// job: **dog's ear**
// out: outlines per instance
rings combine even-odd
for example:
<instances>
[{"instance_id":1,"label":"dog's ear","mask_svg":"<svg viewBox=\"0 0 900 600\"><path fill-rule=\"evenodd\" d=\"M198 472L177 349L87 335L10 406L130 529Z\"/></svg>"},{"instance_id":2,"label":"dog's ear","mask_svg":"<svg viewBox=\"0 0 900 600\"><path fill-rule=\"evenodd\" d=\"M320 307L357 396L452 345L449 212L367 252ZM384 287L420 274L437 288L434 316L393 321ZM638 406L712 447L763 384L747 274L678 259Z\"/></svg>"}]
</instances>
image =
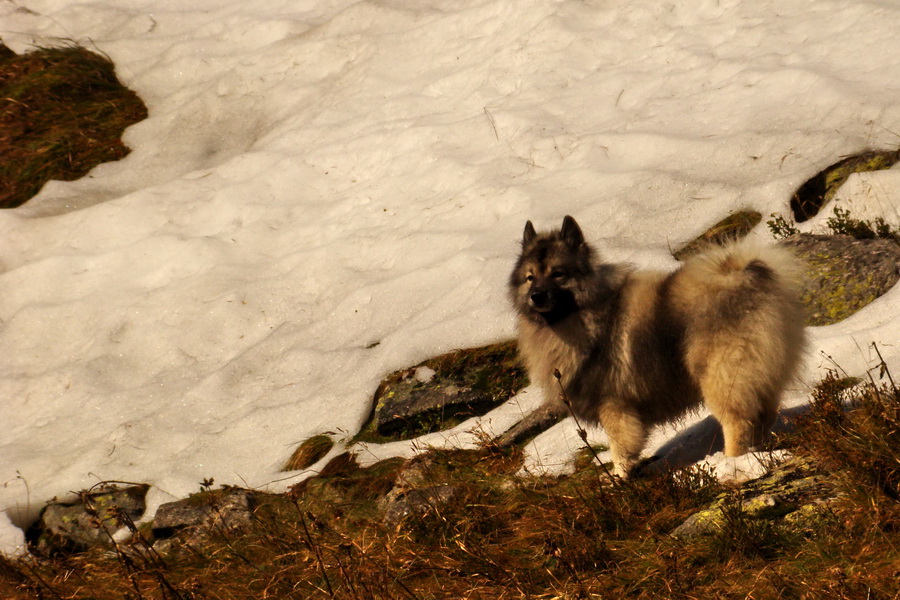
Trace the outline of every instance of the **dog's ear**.
<instances>
[{"instance_id":1,"label":"dog's ear","mask_svg":"<svg viewBox=\"0 0 900 600\"><path fill-rule=\"evenodd\" d=\"M585 242L583 234L579 226L573 217L567 215L564 217L560 233L562 239L571 249L579 249Z\"/></svg>"},{"instance_id":2,"label":"dog's ear","mask_svg":"<svg viewBox=\"0 0 900 600\"><path fill-rule=\"evenodd\" d=\"M537 235L536 231L531 221L527 221L524 229L523 240L523 246L527 246L534 240Z\"/></svg>"}]
</instances>

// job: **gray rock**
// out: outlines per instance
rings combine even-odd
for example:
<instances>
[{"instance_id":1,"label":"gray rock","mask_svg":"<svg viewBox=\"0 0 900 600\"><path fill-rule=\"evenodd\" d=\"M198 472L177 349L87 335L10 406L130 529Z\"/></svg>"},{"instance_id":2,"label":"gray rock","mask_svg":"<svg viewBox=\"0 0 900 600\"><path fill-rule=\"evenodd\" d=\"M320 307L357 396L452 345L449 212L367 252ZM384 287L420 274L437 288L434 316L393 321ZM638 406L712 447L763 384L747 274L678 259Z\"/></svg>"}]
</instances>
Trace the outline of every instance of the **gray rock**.
<instances>
[{"instance_id":1,"label":"gray rock","mask_svg":"<svg viewBox=\"0 0 900 600\"><path fill-rule=\"evenodd\" d=\"M567 414L555 406L544 404L530 413L508 430L494 439L492 443L501 448L517 445L530 439L545 431L565 418Z\"/></svg>"},{"instance_id":2,"label":"gray rock","mask_svg":"<svg viewBox=\"0 0 900 600\"><path fill-rule=\"evenodd\" d=\"M524 368L518 359L515 342L504 342L483 347L461 350L435 357L413 367L394 372L384 379L376 391L372 417L357 437L360 441L381 442L396 439L411 439L423 434L451 427L468 418L486 413L508 399L528 383Z\"/></svg>"},{"instance_id":3,"label":"gray rock","mask_svg":"<svg viewBox=\"0 0 900 600\"><path fill-rule=\"evenodd\" d=\"M730 516L738 512L744 519L772 521L786 526L798 528L814 520L837 495L834 485L822 476L814 472L810 463L802 459L794 458L777 468L768 475L745 484L739 489L720 495L710 506L692 515L673 531L671 535L683 539L712 534L722 531L726 526Z\"/></svg>"},{"instance_id":4,"label":"gray rock","mask_svg":"<svg viewBox=\"0 0 900 600\"><path fill-rule=\"evenodd\" d=\"M797 234L780 242L785 246L793 250L804 262L806 266L803 288L803 301L808 310L807 324L812 325L827 325L843 320L891 289L900 278L900 245L886 239L858 239L845 235L827 235Z\"/></svg>"},{"instance_id":5,"label":"gray rock","mask_svg":"<svg viewBox=\"0 0 900 600\"><path fill-rule=\"evenodd\" d=\"M412 489L400 492L392 492L380 503L384 512L383 521L388 527L396 527L408 518L420 518L450 502L460 493L461 487L453 485L438 485Z\"/></svg>"},{"instance_id":6,"label":"gray rock","mask_svg":"<svg viewBox=\"0 0 900 600\"><path fill-rule=\"evenodd\" d=\"M154 518L152 529L154 536L159 541L153 547L163 551L170 549L173 545L172 539L177 538L178 543L194 543L215 532L235 532L249 525L252 519L253 503L252 491L235 488L227 488L220 491L212 491L202 492L186 499L160 505Z\"/></svg>"},{"instance_id":7,"label":"gray rock","mask_svg":"<svg viewBox=\"0 0 900 600\"><path fill-rule=\"evenodd\" d=\"M443 420L447 417L461 415L465 413L473 415L478 413L478 406L487 400L484 395L467 387L462 387L454 384L426 386L412 378L396 385L384 402L383 406L377 417L377 428L380 433L389 433L404 428L408 423L421 422L431 417L436 421Z\"/></svg>"},{"instance_id":8,"label":"gray rock","mask_svg":"<svg viewBox=\"0 0 900 600\"><path fill-rule=\"evenodd\" d=\"M113 546L112 536L129 521L133 522L141 518L145 510L145 498L149 485L140 485L120 488L112 486L104 487L97 490L80 493L78 502L66 503L51 503L44 508L38 521L29 531L29 537L33 540L36 551L41 554L50 555L83 551L94 546Z\"/></svg>"}]
</instances>

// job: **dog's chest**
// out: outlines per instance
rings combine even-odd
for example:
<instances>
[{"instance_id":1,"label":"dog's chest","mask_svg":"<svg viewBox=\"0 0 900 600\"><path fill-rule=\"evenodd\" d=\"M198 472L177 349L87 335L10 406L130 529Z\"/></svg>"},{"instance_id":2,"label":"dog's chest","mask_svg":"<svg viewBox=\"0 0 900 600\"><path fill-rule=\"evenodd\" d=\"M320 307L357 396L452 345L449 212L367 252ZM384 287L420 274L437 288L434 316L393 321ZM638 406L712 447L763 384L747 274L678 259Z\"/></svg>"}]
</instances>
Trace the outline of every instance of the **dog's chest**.
<instances>
[{"instance_id":1,"label":"dog's chest","mask_svg":"<svg viewBox=\"0 0 900 600\"><path fill-rule=\"evenodd\" d=\"M587 340L577 325L553 328L522 319L520 323L520 351L533 381L544 388L549 397L559 391L560 385L555 376L555 372L560 371L562 386L567 386L577 371L579 366L586 357L588 350Z\"/></svg>"}]
</instances>

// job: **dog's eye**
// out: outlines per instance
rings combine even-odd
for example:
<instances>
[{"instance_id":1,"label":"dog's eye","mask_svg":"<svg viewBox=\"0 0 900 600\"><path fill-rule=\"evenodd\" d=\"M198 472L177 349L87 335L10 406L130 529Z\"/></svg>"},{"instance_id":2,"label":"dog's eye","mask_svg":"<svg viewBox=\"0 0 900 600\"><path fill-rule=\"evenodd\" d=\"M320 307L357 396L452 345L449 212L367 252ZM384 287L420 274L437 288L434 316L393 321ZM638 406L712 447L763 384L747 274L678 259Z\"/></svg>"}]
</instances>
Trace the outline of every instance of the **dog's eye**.
<instances>
[{"instance_id":1,"label":"dog's eye","mask_svg":"<svg viewBox=\"0 0 900 600\"><path fill-rule=\"evenodd\" d=\"M530 274L525 277L526 282L531 282L535 281L535 276L531 274Z\"/></svg>"},{"instance_id":2,"label":"dog's eye","mask_svg":"<svg viewBox=\"0 0 900 600\"><path fill-rule=\"evenodd\" d=\"M555 270L550 273L551 278L556 279L561 279L566 277L567 276L565 272L561 270Z\"/></svg>"}]
</instances>

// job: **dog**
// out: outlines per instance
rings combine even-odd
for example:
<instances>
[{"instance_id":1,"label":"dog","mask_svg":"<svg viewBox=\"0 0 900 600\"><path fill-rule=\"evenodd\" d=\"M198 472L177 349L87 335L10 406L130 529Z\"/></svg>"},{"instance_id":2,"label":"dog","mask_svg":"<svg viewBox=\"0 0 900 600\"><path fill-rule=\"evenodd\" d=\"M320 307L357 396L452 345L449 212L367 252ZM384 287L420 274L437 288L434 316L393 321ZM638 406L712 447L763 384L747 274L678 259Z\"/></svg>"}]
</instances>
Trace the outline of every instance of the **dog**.
<instances>
[{"instance_id":1,"label":"dog","mask_svg":"<svg viewBox=\"0 0 900 600\"><path fill-rule=\"evenodd\" d=\"M703 402L722 426L726 456L740 456L765 440L776 418L781 394L798 369L804 349L804 311L799 299L796 259L784 249L743 241L712 247L689 259L674 273L639 271L628 265L603 263L586 240L574 218L565 216L560 229L538 234L530 220L525 225L520 254L509 279L509 294L517 316L519 351L533 384L539 385L557 410L568 410L581 422L602 425L608 436L615 474L624 478L633 474L652 427L676 420Z\"/></svg>"}]
</instances>

